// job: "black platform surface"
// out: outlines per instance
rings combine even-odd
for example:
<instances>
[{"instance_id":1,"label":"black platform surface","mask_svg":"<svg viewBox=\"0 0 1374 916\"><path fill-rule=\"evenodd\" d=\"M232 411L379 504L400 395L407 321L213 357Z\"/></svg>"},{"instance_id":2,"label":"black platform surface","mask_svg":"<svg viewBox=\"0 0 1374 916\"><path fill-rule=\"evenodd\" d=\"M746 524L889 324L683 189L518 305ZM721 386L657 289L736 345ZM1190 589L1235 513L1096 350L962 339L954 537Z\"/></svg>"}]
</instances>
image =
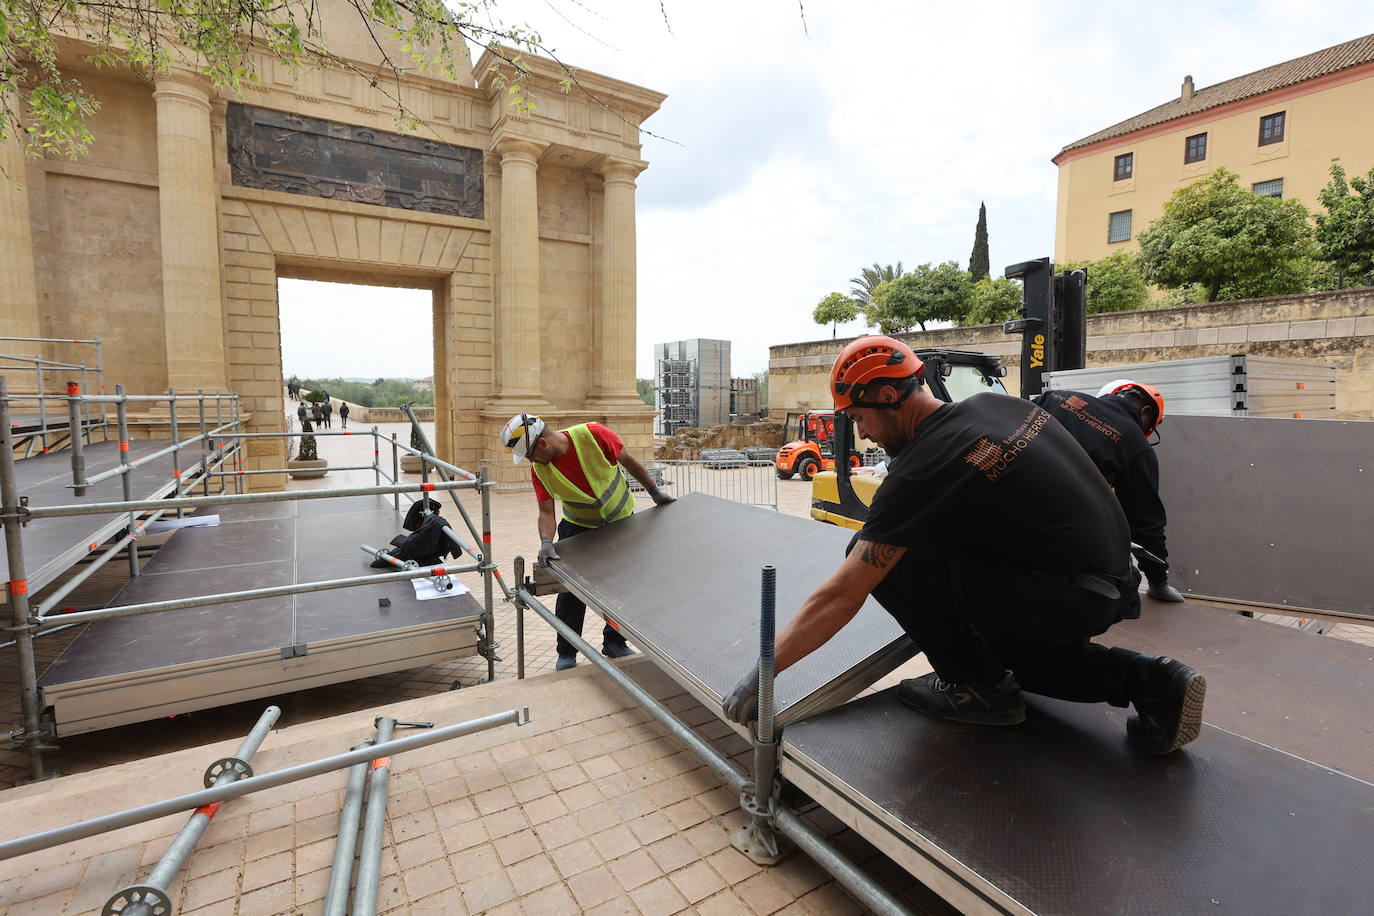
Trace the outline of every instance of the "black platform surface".
<instances>
[{"instance_id":1,"label":"black platform surface","mask_svg":"<svg viewBox=\"0 0 1374 916\"><path fill-rule=\"evenodd\" d=\"M838 787L891 834L934 860L958 863L950 871L994 910L1043 914L1322 914L1368 914L1374 892L1374 786L1210 726L1184 750L1161 758L1142 754L1126 743L1123 710L1030 697L1027 723L1014 729L965 726L928 718L899 704L892 688L791 726L783 734L788 765L800 766Z\"/></svg>"},{"instance_id":2,"label":"black platform surface","mask_svg":"<svg viewBox=\"0 0 1374 916\"><path fill-rule=\"evenodd\" d=\"M776 611L778 633L797 614L803 600L839 567L852 532L701 494L690 494L665 507L645 509L627 519L558 544L561 561L550 564L555 576L594 608L608 612L632 641L704 699L718 702L758 660L761 567L772 564L777 570ZM876 601L869 599L838 637L788 670L776 683L777 718L783 724L854 696L914 654L909 638Z\"/></svg>"},{"instance_id":3,"label":"black platform surface","mask_svg":"<svg viewBox=\"0 0 1374 916\"><path fill-rule=\"evenodd\" d=\"M1374 696L1374 647L1278 625L1193 601L1182 604L1166 604L1145 599L1141 618L1117 624L1094 641L1130 648L1151 655L1169 655L1185 661L1207 676L1206 722L1374 783L1374 717L1370 717L1370 703Z\"/></svg>"},{"instance_id":4,"label":"black platform surface","mask_svg":"<svg viewBox=\"0 0 1374 916\"><path fill-rule=\"evenodd\" d=\"M1374 620L1374 564L1369 563L1370 523L1374 500L1374 421L1178 416L1165 421L1158 450L1161 481L1160 492L1169 514L1168 537L1172 582L1183 592L1284 607L1318 609Z\"/></svg>"},{"instance_id":5,"label":"black platform surface","mask_svg":"<svg viewBox=\"0 0 1374 916\"><path fill-rule=\"evenodd\" d=\"M71 516L31 521L23 530L22 539L27 577L31 594L58 577L75 562L125 525L125 514ZM15 461L18 495L28 497L30 507L123 501L123 486L118 475L88 488L82 497L73 495L70 450ZM173 492L172 455L167 455L130 471L131 491L135 499L159 498ZM85 446L83 451L88 478L119 464L117 441L108 441ZM128 457L133 460L171 445L170 440L132 440ZM200 461L199 449L183 452L182 468Z\"/></svg>"},{"instance_id":6,"label":"black platform surface","mask_svg":"<svg viewBox=\"0 0 1374 916\"><path fill-rule=\"evenodd\" d=\"M39 679L44 687L292 647L444 621L478 619L483 608L471 594L419 602L409 581L394 582L111 619L90 624ZM384 546L400 529L404 515L393 510L385 497L366 496L221 507L219 526L179 529L110 605L117 606L273 586L354 577L390 571L369 569L370 558L358 548L363 543ZM379 607L380 598L390 598L390 607Z\"/></svg>"}]
</instances>

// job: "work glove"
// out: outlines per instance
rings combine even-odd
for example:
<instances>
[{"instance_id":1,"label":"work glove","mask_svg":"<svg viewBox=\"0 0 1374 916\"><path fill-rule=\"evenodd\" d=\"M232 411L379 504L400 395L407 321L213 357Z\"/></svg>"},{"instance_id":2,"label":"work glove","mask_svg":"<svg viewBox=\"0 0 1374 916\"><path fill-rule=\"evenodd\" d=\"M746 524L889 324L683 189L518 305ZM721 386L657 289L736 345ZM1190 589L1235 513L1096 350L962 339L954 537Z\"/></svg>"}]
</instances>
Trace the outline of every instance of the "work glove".
<instances>
[{"instance_id":1,"label":"work glove","mask_svg":"<svg viewBox=\"0 0 1374 916\"><path fill-rule=\"evenodd\" d=\"M1158 601L1172 603L1182 603L1185 599L1175 588L1168 584L1167 580L1150 581L1146 593L1148 597Z\"/></svg>"},{"instance_id":2,"label":"work glove","mask_svg":"<svg viewBox=\"0 0 1374 916\"><path fill-rule=\"evenodd\" d=\"M676 501L675 497L668 494L656 485L648 488L647 493L657 506L667 505Z\"/></svg>"},{"instance_id":3,"label":"work glove","mask_svg":"<svg viewBox=\"0 0 1374 916\"><path fill-rule=\"evenodd\" d=\"M537 565L546 566L550 560L559 560L560 558L556 550L552 539L545 538L541 540L541 545L538 552L536 561Z\"/></svg>"},{"instance_id":4,"label":"work glove","mask_svg":"<svg viewBox=\"0 0 1374 916\"><path fill-rule=\"evenodd\" d=\"M745 725L758 718L758 694L759 668L756 662L747 674L723 700L724 713L728 719L741 725Z\"/></svg>"}]
</instances>

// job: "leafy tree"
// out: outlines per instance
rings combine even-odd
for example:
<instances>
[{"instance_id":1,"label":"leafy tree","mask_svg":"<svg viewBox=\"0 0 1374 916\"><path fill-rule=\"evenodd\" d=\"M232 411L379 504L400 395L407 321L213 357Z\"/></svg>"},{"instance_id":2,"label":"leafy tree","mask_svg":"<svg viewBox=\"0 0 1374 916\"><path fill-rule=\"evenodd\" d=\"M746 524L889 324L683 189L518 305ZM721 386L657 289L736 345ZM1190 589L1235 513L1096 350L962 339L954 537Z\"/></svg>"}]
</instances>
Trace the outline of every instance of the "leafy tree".
<instances>
[{"instance_id":1,"label":"leafy tree","mask_svg":"<svg viewBox=\"0 0 1374 916\"><path fill-rule=\"evenodd\" d=\"M768 403L769 381L769 373L766 370L753 373L753 377L758 381L759 403L760 409L766 416L766 411Z\"/></svg>"},{"instance_id":2,"label":"leafy tree","mask_svg":"<svg viewBox=\"0 0 1374 916\"><path fill-rule=\"evenodd\" d=\"M986 277L972 284L968 308L956 322L962 326L996 324L1017 316L1023 297L1021 283L1016 280Z\"/></svg>"},{"instance_id":3,"label":"leafy tree","mask_svg":"<svg viewBox=\"0 0 1374 916\"><path fill-rule=\"evenodd\" d=\"M1344 286L1347 280L1360 284L1374 284L1374 166L1366 176L1354 176L1347 181L1345 172L1341 165L1331 165L1331 181L1319 192L1318 197L1326 212L1316 214L1316 239L1319 246L1319 257L1336 270L1336 287Z\"/></svg>"},{"instance_id":4,"label":"leafy tree","mask_svg":"<svg viewBox=\"0 0 1374 916\"><path fill-rule=\"evenodd\" d=\"M861 304L866 313L868 308L873 305L872 295L882 283L894 280L904 275L902 262L898 261L896 265L881 266L875 262L871 267L862 268L859 277L853 278L848 281L852 284L851 293Z\"/></svg>"},{"instance_id":5,"label":"leafy tree","mask_svg":"<svg viewBox=\"0 0 1374 916\"><path fill-rule=\"evenodd\" d=\"M434 391L427 389L418 389L411 380L380 378L371 383L349 381L336 377L323 379L308 379L302 382L303 386L312 390L312 394L305 397L312 400L323 400L323 391L329 391L331 396L366 407L398 407L406 403L412 403L418 406L434 406Z\"/></svg>"},{"instance_id":6,"label":"leafy tree","mask_svg":"<svg viewBox=\"0 0 1374 916\"><path fill-rule=\"evenodd\" d=\"M969 276L956 262L948 261L935 266L924 263L911 272L881 284L873 293L873 306L866 310L869 323L878 325L884 334L898 333L919 325L922 331L926 330L926 322L941 320L955 321L967 313L972 286Z\"/></svg>"},{"instance_id":7,"label":"leafy tree","mask_svg":"<svg viewBox=\"0 0 1374 916\"><path fill-rule=\"evenodd\" d=\"M981 202L975 232L975 237L969 263L969 274L974 283L990 278L990 266L986 210L985 203Z\"/></svg>"},{"instance_id":8,"label":"leafy tree","mask_svg":"<svg viewBox=\"0 0 1374 916\"><path fill-rule=\"evenodd\" d=\"M313 461L318 459L316 436L310 435L313 431L312 421L308 418L302 421L302 435L299 441L299 448L297 459L303 461Z\"/></svg>"},{"instance_id":9,"label":"leafy tree","mask_svg":"<svg viewBox=\"0 0 1374 916\"><path fill-rule=\"evenodd\" d=\"M1082 268L1087 270L1087 309L1090 314L1113 312L1146 308L1150 306L1149 290L1137 256L1129 251L1119 251L1096 261L1077 261L1054 265L1057 273Z\"/></svg>"},{"instance_id":10,"label":"leafy tree","mask_svg":"<svg viewBox=\"0 0 1374 916\"><path fill-rule=\"evenodd\" d=\"M655 406L655 389L653 380L636 378L636 384L637 394L641 401L649 406Z\"/></svg>"},{"instance_id":11,"label":"leafy tree","mask_svg":"<svg viewBox=\"0 0 1374 916\"><path fill-rule=\"evenodd\" d=\"M135 0L108 4L91 0L0 0L0 141L18 129L32 155L54 154L74 158L85 153L93 139L87 124L100 105L64 67L60 43L75 38L93 49L86 59L104 68L118 67L148 74L163 73L178 65L203 74L215 86L232 95L260 79L250 50L262 51L294 72L327 66L357 73L390 98L403 129L419 125L402 98L401 73L416 70L452 79L467 65L467 43L488 49L503 62L493 75L518 113L535 107L524 86L529 72L521 56L537 52L552 57L535 31L499 22L490 2L445 4L444 0L346 0L328 15L332 30L339 31L338 18L357 18L382 56L380 65L364 69L334 54L325 43L326 15L313 0L237 0L217 3L200 0ZM563 91L578 81L575 73L564 68ZM18 117L27 109L28 126Z\"/></svg>"},{"instance_id":12,"label":"leafy tree","mask_svg":"<svg viewBox=\"0 0 1374 916\"><path fill-rule=\"evenodd\" d=\"M1237 174L1221 168L1199 181L1174 192L1160 216L1139 237L1141 267L1147 281L1168 289L1200 282L1207 290L1207 302L1217 301L1225 287L1243 287L1252 295L1271 295L1295 291L1294 285L1301 287L1304 260L1310 260L1313 248L1307 209L1298 200L1284 200L1257 195L1237 184Z\"/></svg>"},{"instance_id":13,"label":"leafy tree","mask_svg":"<svg viewBox=\"0 0 1374 916\"><path fill-rule=\"evenodd\" d=\"M832 292L817 304L813 312L813 318L818 325L832 324L832 339L836 336L838 324L854 320L860 313L860 304L853 299L838 292Z\"/></svg>"}]
</instances>

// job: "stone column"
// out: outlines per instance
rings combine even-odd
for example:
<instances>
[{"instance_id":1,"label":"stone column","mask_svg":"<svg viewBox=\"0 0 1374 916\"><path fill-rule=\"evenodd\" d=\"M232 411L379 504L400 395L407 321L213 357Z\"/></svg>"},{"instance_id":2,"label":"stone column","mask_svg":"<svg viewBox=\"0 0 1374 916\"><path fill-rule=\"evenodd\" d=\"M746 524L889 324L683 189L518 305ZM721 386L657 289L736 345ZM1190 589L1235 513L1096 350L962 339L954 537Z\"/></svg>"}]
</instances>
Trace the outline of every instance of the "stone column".
<instances>
[{"instance_id":1,"label":"stone column","mask_svg":"<svg viewBox=\"0 0 1374 916\"><path fill-rule=\"evenodd\" d=\"M539 229L538 225L537 180L538 159L548 144L516 138L502 138L496 145L500 158L500 222L496 312L495 373L497 395L486 407L495 413L545 409L548 405L543 395L541 382Z\"/></svg>"},{"instance_id":2,"label":"stone column","mask_svg":"<svg viewBox=\"0 0 1374 916\"><path fill-rule=\"evenodd\" d=\"M17 130L12 127L6 137L0 141L0 336L42 337L32 234L27 167L23 144ZM42 352L41 344L11 345L10 352L29 354Z\"/></svg>"},{"instance_id":3,"label":"stone column","mask_svg":"<svg viewBox=\"0 0 1374 916\"><path fill-rule=\"evenodd\" d=\"M637 293L635 198L635 178L648 164L641 161L607 158L598 169L604 178L603 260L600 266L602 273L602 299L592 384L588 407L644 407L636 394L636 327Z\"/></svg>"},{"instance_id":4,"label":"stone column","mask_svg":"<svg viewBox=\"0 0 1374 916\"><path fill-rule=\"evenodd\" d=\"M210 117L211 107L208 85L190 74L176 73L156 79L154 94L157 114L159 191L164 323L168 385L183 391L226 389L226 384L218 220L218 187L215 176Z\"/></svg>"}]
</instances>

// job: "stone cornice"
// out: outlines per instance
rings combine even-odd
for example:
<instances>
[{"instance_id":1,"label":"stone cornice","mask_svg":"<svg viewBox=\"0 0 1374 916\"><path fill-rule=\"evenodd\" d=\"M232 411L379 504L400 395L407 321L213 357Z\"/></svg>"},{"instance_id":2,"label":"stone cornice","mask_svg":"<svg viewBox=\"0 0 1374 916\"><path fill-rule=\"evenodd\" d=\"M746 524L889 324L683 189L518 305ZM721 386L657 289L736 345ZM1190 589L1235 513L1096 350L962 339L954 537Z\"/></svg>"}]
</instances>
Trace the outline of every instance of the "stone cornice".
<instances>
[{"instance_id":1,"label":"stone cornice","mask_svg":"<svg viewBox=\"0 0 1374 916\"><path fill-rule=\"evenodd\" d=\"M599 101L613 108L620 107L627 109L621 114L636 114L642 120L656 112L667 97L665 94L591 71L571 68L575 81L570 94L574 97L581 94L591 95L593 103ZM502 51L510 57L519 55L521 62L529 73L528 81L533 88L562 93L561 83L567 77L562 66L555 61L537 55L521 54L514 49L502 47ZM488 49L482 54L474 68L480 90L492 99L504 91L493 85L495 77L492 68L510 70L511 66Z\"/></svg>"}]
</instances>

